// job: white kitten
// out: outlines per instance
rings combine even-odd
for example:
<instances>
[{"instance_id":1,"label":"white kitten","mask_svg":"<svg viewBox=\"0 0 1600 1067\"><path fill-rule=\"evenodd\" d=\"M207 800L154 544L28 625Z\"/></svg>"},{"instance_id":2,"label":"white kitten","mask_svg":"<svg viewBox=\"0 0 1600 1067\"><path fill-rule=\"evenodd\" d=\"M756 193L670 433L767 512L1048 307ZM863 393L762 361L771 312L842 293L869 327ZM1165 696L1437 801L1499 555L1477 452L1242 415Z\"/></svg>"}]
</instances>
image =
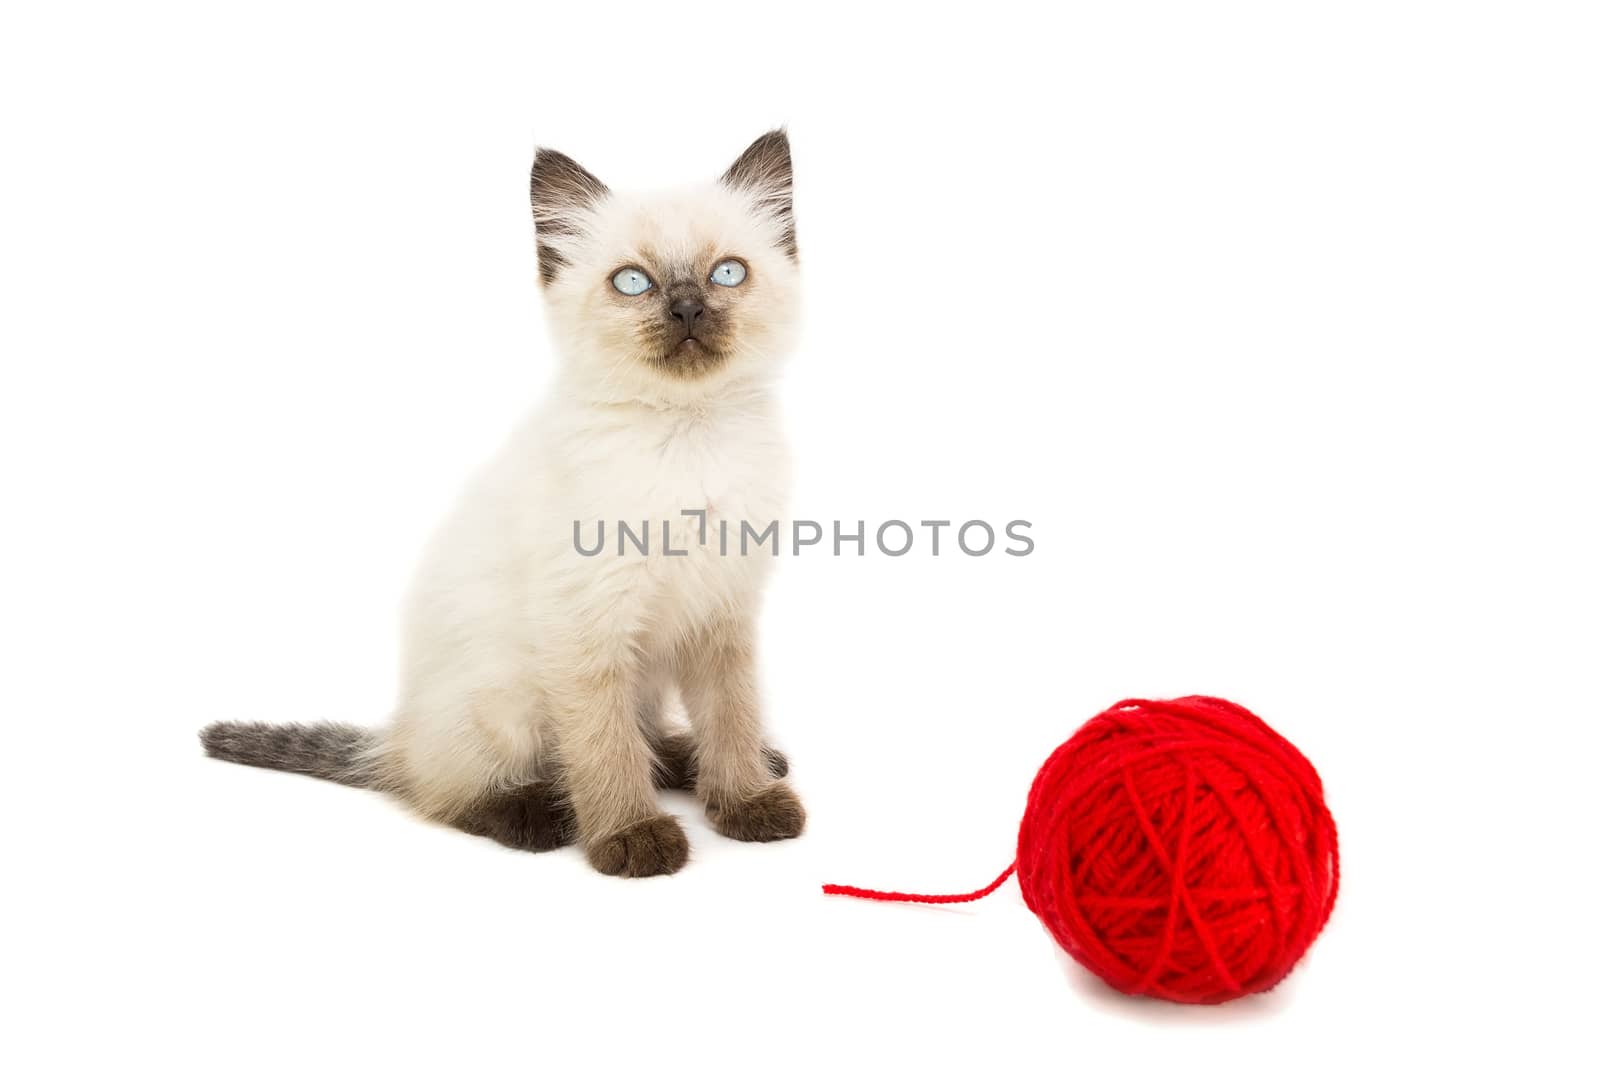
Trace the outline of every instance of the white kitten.
<instances>
[{"instance_id":1,"label":"white kitten","mask_svg":"<svg viewBox=\"0 0 1600 1067\"><path fill-rule=\"evenodd\" d=\"M532 196L546 306L563 363L551 395L471 485L424 560L408 610L401 701L391 724L377 733L337 724L285 725L216 722L201 734L210 756L390 790L425 815L521 848L549 849L576 837L598 870L632 876L672 873L688 859L682 827L656 807L655 786L695 786L717 830L745 841L797 836L805 813L782 777L785 761L763 745L754 667L754 624L771 553L739 550L741 522L761 530L784 513L788 460L771 388L791 341L799 307L788 138L778 130L757 139L718 182L690 190L647 197L615 193L565 155L541 149L532 170ZM689 715L691 735L669 733L661 709L676 688ZM647 552L620 537L617 522L653 537ZM592 541L603 528L619 534L594 555ZM718 533L724 522L735 534L725 553Z\"/></svg>"}]
</instances>

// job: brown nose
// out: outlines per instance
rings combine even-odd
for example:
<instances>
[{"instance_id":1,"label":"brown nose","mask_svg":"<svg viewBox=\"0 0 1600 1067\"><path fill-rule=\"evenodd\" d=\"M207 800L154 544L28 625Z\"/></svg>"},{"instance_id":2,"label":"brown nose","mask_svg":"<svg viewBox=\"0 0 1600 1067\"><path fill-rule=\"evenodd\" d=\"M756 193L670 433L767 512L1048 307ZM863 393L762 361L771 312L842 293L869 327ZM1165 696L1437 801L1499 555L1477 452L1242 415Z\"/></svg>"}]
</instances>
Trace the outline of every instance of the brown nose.
<instances>
[{"instance_id":1,"label":"brown nose","mask_svg":"<svg viewBox=\"0 0 1600 1067\"><path fill-rule=\"evenodd\" d=\"M673 302L670 307L671 314L684 323L685 327L692 335L696 319L705 311L703 303L696 299L680 299Z\"/></svg>"}]
</instances>

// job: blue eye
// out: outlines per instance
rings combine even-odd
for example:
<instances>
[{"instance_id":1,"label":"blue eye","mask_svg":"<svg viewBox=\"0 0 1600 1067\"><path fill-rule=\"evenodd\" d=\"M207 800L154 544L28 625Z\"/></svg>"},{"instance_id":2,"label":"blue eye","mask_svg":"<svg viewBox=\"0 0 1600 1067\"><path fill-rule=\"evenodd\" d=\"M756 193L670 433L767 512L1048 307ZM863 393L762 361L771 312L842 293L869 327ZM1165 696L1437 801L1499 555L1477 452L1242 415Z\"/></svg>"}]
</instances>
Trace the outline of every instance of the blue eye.
<instances>
[{"instance_id":1,"label":"blue eye","mask_svg":"<svg viewBox=\"0 0 1600 1067\"><path fill-rule=\"evenodd\" d=\"M644 272L635 267L626 267L617 271L611 278L614 288L621 293L628 296L638 296L652 287L652 282Z\"/></svg>"},{"instance_id":2,"label":"blue eye","mask_svg":"<svg viewBox=\"0 0 1600 1067\"><path fill-rule=\"evenodd\" d=\"M747 270L744 264L738 260L730 259L718 263L711 272L710 279L713 283L726 287L736 287L746 278Z\"/></svg>"}]
</instances>

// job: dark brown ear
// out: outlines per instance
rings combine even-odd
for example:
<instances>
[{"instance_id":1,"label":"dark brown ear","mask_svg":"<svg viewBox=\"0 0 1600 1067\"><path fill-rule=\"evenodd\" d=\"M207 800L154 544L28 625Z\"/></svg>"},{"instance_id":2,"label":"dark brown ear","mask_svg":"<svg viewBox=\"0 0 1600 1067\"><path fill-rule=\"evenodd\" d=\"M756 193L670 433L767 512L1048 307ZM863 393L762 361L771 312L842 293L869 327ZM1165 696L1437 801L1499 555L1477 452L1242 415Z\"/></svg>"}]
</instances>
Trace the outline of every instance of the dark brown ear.
<instances>
[{"instance_id":1,"label":"dark brown ear","mask_svg":"<svg viewBox=\"0 0 1600 1067\"><path fill-rule=\"evenodd\" d=\"M559 247L581 233L581 220L589 207L610 193L606 185L571 158L557 151L539 148L531 171L530 192L538 242L538 256L541 282L548 285L567 262Z\"/></svg>"},{"instance_id":2,"label":"dark brown ear","mask_svg":"<svg viewBox=\"0 0 1600 1067\"><path fill-rule=\"evenodd\" d=\"M785 129L775 129L764 134L751 144L723 175L721 179L726 185L755 192L762 203L774 211L785 226L781 244L791 258L798 258L793 212L792 167L789 143Z\"/></svg>"}]
</instances>

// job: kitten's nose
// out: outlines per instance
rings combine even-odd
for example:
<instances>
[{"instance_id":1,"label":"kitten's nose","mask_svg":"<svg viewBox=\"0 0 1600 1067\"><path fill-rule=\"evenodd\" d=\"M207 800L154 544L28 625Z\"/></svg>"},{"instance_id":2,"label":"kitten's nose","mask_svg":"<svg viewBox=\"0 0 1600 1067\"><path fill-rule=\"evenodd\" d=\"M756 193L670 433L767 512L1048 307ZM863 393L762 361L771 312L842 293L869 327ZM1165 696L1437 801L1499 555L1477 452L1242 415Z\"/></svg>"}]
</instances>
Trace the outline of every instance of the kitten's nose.
<instances>
[{"instance_id":1,"label":"kitten's nose","mask_svg":"<svg viewBox=\"0 0 1600 1067\"><path fill-rule=\"evenodd\" d=\"M670 307L671 314L683 322L687 330L692 334L696 320L705 310L703 303L697 299L687 298L674 301Z\"/></svg>"}]
</instances>

